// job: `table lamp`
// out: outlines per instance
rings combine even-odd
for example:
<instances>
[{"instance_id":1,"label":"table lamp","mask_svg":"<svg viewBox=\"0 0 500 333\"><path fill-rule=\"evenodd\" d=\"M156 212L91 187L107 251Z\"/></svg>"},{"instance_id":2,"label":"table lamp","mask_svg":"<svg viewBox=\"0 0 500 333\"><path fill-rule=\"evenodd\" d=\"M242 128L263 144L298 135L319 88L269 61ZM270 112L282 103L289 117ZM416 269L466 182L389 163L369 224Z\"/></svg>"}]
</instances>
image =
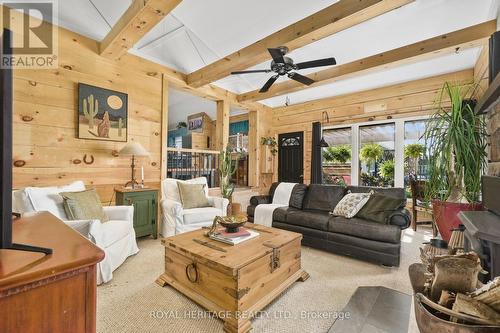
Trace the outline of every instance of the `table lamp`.
<instances>
[{"instance_id":1,"label":"table lamp","mask_svg":"<svg viewBox=\"0 0 500 333\"><path fill-rule=\"evenodd\" d=\"M135 142L128 142L119 152L119 154L124 155L131 155L132 157L131 170L131 181L127 182L125 185L125 187L131 186L134 190L137 184L139 183L135 180L135 157L138 156L149 156L149 154L145 148L139 143Z\"/></svg>"}]
</instances>

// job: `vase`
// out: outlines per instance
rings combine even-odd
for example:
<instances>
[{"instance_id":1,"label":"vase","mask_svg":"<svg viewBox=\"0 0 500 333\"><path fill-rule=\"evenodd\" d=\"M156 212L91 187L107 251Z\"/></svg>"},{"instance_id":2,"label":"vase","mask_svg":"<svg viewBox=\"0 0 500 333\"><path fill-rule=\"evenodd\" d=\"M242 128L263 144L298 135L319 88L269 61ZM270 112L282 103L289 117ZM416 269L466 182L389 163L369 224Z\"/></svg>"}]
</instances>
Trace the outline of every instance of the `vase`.
<instances>
[{"instance_id":1,"label":"vase","mask_svg":"<svg viewBox=\"0 0 500 333\"><path fill-rule=\"evenodd\" d=\"M226 216L232 216L232 199L228 199L229 201L229 202L226 209Z\"/></svg>"},{"instance_id":2,"label":"vase","mask_svg":"<svg viewBox=\"0 0 500 333\"><path fill-rule=\"evenodd\" d=\"M461 223L459 219L458 214L462 211L478 211L483 210L482 203L473 204L465 203L455 203L437 200L432 200L432 205L434 218L440 234L443 240L449 242L451 235L453 229L457 229Z\"/></svg>"}]
</instances>

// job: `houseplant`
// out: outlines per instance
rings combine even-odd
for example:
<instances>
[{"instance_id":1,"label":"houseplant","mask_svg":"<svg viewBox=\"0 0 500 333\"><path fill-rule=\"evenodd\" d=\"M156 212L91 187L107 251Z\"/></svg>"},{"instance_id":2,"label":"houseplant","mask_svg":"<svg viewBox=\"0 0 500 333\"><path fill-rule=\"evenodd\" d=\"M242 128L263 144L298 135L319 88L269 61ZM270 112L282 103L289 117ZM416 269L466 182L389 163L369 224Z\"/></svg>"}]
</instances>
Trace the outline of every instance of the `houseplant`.
<instances>
[{"instance_id":1,"label":"houseplant","mask_svg":"<svg viewBox=\"0 0 500 333\"><path fill-rule=\"evenodd\" d=\"M359 156L360 160L366 163L367 167L367 173L363 173L360 175L363 184L369 186L380 186L380 180L377 175L370 174L370 170L373 165L383 157L384 151L381 145L374 143L369 143L362 146L360 150Z\"/></svg>"},{"instance_id":2,"label":"houseplant","mask_svg":"<svg viewBox=\"0 0 500 333\"><path fill-rule=\"evenodd\" d=\"M381 163L380 165L379 176L381 176L386 183L390 183L386 185L390 185L394 180L395 166L395 162L391 159L392 160L387 160Z\"/></svg>"},{"instance_id":3,"label":"houseplant","mask_svg":"<svg viewBox=\"0 0 500 333\"><path fill-rule=\"evenodd\" d=\"M219 155L219 164L220 188L221 193L222 197L228 199L229 203L227 207L227 216L232 216L232 196L234 191L235 185L231 182L231 178L236 171L236 167L237 163L233 163L230 150L226 149L221 151Z\"/></svg>"},{"instance_id":4,"label":"houseplant","mask_svg":"<svg viewBox=\"0 0 500 333\"><path fill-rule=\"evenodd\" d=\"M474 113L474 102L470 98L475 85L463 86L446 82L437 100L437 111L430 119L424 135L428 147L429 163L429 181L426 187L426 195L428 199L432 200L434 217L442 238L448 242L451 235L451 229L458 227L460 223L457 215L461 211L483 209L480 202L481 184L481 177L486 167L486 142L487 136L485 124L483 117Z\"/></svg>"},{"instance_id":5,"label":"houseplant","mask_svg":"<svg viewBox=\"0 0 500 333\"><path fill-rule=\"evenodd\" d=\"M409 168L408 173L413 175L417 175L418 169L418 163L420 158L424 155L425 151L425 146L422 144L416 143L412 143L414 144L409 144L405 146L404 151L404 155L407 160L408 160L408 164Z\"/></svg>"},{"instance_id":6,"label":"houseplant","mask_svg":"<svg viewBox=\"0 0 500 333\"><path fill-rule=\"evenodd\" d=\"M275 156L277 152L278 152L276 139L273 137L261 137L261 145L269 146L270 147L270 151L273 156Z\"/></svg>"},{"instance_id":7,"label":"houseplant","mask_svg":"<svg viewBox=\"0 0 500 333\"><path fill-rule=\"evenodd\" d=\"M345 145L341 145L337 146L332 146L325 148L323 152L323 156L326 162L335 163L335 162L339 163L344 164L351 159L351 151L349 147Z\"/></svg>"}]
</instances>

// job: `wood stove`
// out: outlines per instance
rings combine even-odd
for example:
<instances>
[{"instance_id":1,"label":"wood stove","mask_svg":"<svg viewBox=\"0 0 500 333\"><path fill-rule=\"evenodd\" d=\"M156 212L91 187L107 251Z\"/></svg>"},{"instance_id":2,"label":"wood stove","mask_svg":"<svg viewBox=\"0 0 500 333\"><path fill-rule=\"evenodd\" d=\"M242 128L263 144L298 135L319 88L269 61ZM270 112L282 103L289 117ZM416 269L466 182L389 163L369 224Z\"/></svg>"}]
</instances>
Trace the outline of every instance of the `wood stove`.
<instances>
[{"instance_id":1,"label":"wood stove","mask_svg":"<svg viewBox=\"0 0 500 333\"><path fill-rule=\"evenodd\" d=\"M483 268L490 273L482 278L482 282L486 282L500 275L500 201L498 197L500 194L500 177L488 176L482 176L482 194L483 204L486 210L482 211L469 211L460 213L459 218L466 228L465 233L465 249L474 251L479 254Z\"/></svg>"}]
</instances>

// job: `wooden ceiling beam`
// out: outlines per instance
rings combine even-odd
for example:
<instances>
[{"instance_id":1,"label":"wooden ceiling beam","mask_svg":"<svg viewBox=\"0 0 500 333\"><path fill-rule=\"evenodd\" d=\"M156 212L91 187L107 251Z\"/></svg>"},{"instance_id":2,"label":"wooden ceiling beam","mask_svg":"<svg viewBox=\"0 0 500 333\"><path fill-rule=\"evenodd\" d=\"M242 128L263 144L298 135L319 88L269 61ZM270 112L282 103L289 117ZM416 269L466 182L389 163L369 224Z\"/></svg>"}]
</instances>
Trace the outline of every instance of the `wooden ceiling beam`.
<instances>
[{"instance_id":1,"label":"wooden ceiling beam","mask_svg":"<svg viewBox=\"0 0 500 333\"><path fill-rule=\"evenodd\" d=\"M196 88L226 77L233 71L246 69L270 59L267 48L274 48L280 46L286 46L291 50L299 48L375 17L412 2L415 0L340 0L340 1L324 9L278 31L248 46L225 57L188 75L188 84Z\"/></svg>"},{"instance_id":2,"label":"wooden ceiling beam","mask_svg":"<svg viewBox=\"0 0 500 333\"><path fill-rule=\"evenodd\" d=\"M148 32L176 7L182 0L134 0L130 6L111 30L105 37L100 44L100 55L110 59L118 59L131 48Z\"/></svg>"},{"instance_id":3,"label":"wooden ceiling beam","mask_svg":"<svg viewBox=\"0 0 500 333\"><path fill-rule=\"evenodd\" d=\"M446 54L469 48L480 46L485 44L490 35L496 31L496 20L492 20L483 23L445 34L409 45L381 53L352 62L339 65L307 75L316 82L309 86L304 85L292 80L288 80L282 83L273 85L266 93L260 93L256 90L241 94L237 97L240 102L257 101L334 82L343 79L365 74L369 71L382 68L386 69L395 67L404 64L420 61L440 55Z\"/></svg>"}]
</instances>

